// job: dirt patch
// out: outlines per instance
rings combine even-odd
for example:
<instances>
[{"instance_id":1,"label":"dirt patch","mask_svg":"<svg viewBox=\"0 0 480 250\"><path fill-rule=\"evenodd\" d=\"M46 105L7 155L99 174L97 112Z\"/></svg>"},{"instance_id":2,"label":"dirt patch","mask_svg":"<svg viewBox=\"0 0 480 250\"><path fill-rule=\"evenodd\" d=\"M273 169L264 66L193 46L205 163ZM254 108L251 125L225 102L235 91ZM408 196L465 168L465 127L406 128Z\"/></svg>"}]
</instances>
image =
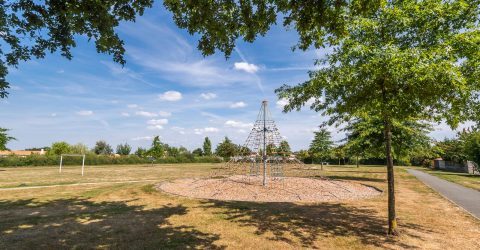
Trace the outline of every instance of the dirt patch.
<instances>
[{"instance_id":1,"label":"dirt patch","mask_svg":"<svg viewBox=\"0 0 480 250\"><path fill-rule=\"evenodd\" d=\"M295 177L271 178L267 178L267 186L262 185L262 177L249 177L236 175L227 178L215 179L201 179L197 178L179 179L168 182L161 183L156 186L158 190L177 195L196 198L222 200L243 201L270 202L317 202L328 201L351 200L374 197L382 193L375 188L352 182L326 179L303 178Z\"/></svg>"}]
</instances>

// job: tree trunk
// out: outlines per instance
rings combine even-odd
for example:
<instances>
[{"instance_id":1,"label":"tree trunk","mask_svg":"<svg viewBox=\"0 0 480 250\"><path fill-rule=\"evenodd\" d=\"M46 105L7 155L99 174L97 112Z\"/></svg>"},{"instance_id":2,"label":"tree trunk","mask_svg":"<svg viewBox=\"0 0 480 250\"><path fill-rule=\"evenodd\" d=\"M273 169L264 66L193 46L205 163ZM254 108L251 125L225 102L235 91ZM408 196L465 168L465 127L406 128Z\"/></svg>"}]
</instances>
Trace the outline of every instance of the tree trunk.
<instances>
[{"instance_id":1,"label":"tree trunk","mask_svg":"<svg viewBox=\"0 0 480 250\"><path fill-rule=\"evenodd\" d=\"M359 167L359 158L357 154L356 159L356 165L358 169Z\"/></svg>"},{"instance_id":2,"label":"tree trunk","mask_svg":"<svg viewBox=\"0 0 480 250\"><path fill-rule=\"evenodd\" d=\"M322 158L320 164L321 162L321 170L323 170L323 161Z\"/></svg>"},{"instance_id":3,"label":"tree trunk","mask_svg":"<svg viewBox=\"0 0 480 250\"><path fill-rule=\"evenodd\" d=\"M396 218L395 211L395 203L394 180L394 170L391 146L392 137L391 126L391 122L385 119L384 124L384 128L386 147L387 171L388 193L388 235L398 235Z\"/></svg>"}]
</instances>

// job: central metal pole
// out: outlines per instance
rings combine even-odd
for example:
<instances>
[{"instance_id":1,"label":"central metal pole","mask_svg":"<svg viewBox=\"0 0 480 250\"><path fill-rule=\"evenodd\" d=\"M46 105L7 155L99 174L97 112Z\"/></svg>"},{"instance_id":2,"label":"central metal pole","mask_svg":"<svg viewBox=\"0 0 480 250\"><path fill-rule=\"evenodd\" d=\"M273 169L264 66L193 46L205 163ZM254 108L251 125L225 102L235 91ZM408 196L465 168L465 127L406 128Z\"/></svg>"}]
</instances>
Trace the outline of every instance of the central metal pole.
<instances>
[{"instance_id":1,"label":"central metal pole","mask_svg":"<svg viewBox=\"0 0 480 250\"><path fill-rule=\"evenodd\" d=\"M266 186L267 182L267 164L266 139L266 130L267 132L266 123L266 114L267 102L265 99L262 103L263 109L263 165L264 169L263 180L263 186Z\"/></svg>"}]
</instances>

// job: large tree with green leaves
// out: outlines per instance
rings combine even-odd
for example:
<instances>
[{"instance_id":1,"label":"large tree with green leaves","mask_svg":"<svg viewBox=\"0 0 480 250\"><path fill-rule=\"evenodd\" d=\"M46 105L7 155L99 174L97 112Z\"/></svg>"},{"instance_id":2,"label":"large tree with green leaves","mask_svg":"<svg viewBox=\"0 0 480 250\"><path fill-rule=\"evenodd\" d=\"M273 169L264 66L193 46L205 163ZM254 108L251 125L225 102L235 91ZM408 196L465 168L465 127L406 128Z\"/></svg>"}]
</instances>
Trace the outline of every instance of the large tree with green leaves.
<instances>
[{"instance_id":1,"label":"large tree with green leaves","mask_svg":"<svg viewBox=\"0 0 480 250\"><path fill-rule=\"evenodd\" d=\"M314 138L311 143L309 149L310 154L315 158L319 159L321 164L322 170L323 168L323 161L328 158L329 158L333 144L333 142L331 138L331 133L327 130L324 128L320 128L320 130L314 132Z\"/></svg>"},{"instance_id":2,"label":"large tree with green leaves","mask_svg":"<svg viewBox=\"0 0 480 250\"><path fill-rule=\"evenodd\" d=\"M115 29L122 21L135 21L137 15L142 15L145 9L152 6L153 0L109 0L97 1L55 0L51 1L18 0L14 1L0 1L0 38L2 42L2 48L0 52L0 98L5 98L8 94L9 84L6 79L8 72L8 67L16 67L20 61L25 61L35 58L44 58L46 54L59 51L61 55L68 59L72 58L71 48L75 47L78 36L84 36L95 42L97 52L111 54L114 61L123 65L125 61L124 56L124 43L119 37Z\"/></svg>"},{"instance_id":3,"label":"large tree with green leaves","mask_svg":"<svg viewBox=\"0 0 480 250\"><path fill-rule=\"evenodd\" d=\"M217 145L216 150L216 155L223 157L227 159L237 154L238 150L238 146L231 141L228 137L225 137L223 141Z\"/></svg>"},{"instance_id":4,"label":"large tree with green leaves","mask_svg":"<svg viewBox=\"0 0 480 250\"><path fill-rule=\"evenodd\" d=\"M7 132L10 129L0 128L0 150L7 150L7 148L6 146L9 141L14 140L15 140L15 138L8 135Z\"/></svg>"},{"instance_id":5,"label":"large tree with green leaves","mask_svg":"<svg viewBox=\"0 0 480 250\"><path fill-rule=\"evenodd\" d=\"M391 124L393 119L402 120L413 116L428 120L446 120L453 127L460 121L479 112L465 106L473 107L477 102L480 54L478 24L479 0L461 1L426 0L422 1L350 0L328 1L319 0L299 1L276 0L240 1L209 1L165 0L164 5L170 10L177 25L192 34L196 33L200 35L198 47L206 56L218 50L223 51L228 58L239 38L252 43L258 35L265 35L271 25L275 25L279 17L283 18L283 25L295 29L300 36L296 47L304 50L313 46L317 48L335 44L334 52L328 57L326 68L312 73L310 80L294 88L285 86L278 91L279 95L290 100L290 104L285 107L285 111L300 109L312 96L315 100L310 108L330 114L333 122L340 122L372 112L378 114L384 121L385 154L387 159L389 199L389 234L396 234L396 226L394 199L393 160L391 154Z\"/></svg>"},{"instance_id":6,"label":"large tree with green leaves","mask_svg":"<svg viewBox=\"0 0 480 250\"><path fill-rule=\"evenodd\" d=\"M387 162L389 234L397 234L397 226L395 210L394 176L392 150L392 131L394 121L418 120L437 121L445 120L451 127L455 127L463 120L471 118L479 111L478 107L480 88L480 33L479 29L480 1L408 0L404 1L382 1L381 9L364 16L350 16L346 26L347 35L339 40L339 44L325 60L317 61L325 67L317 71L311 72L309 80L297 86L284 86L277 90L280 97L288 99L290 103L285 106L285 111L299 109L311 98L316 100L310 108L330 116L330 123L340 123L348 121L353 117L372 115L381 119L383 124L383 137Z\"/></svg>"}]
</instances>

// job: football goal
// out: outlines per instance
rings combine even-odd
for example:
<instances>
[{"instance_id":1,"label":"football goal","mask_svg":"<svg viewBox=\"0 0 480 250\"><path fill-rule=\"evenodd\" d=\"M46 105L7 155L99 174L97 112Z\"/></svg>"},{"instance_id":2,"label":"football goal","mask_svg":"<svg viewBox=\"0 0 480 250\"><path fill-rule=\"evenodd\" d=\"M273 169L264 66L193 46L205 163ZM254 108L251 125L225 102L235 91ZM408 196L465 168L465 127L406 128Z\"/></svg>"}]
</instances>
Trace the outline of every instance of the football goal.
<instances>
[{"instance_id":1,"label":"football goal","mask_svg":"<svg viewBox=\"0 0 480 250\"><path fill-rule=\"evenodd\" d=\"M85 158L85 154L61 154L59 169L59 173L63 172L62 171L63 159L65 157L82 157L82 166L81 171L82 177L84 174L84 170Z\"/></svg>"}]
</instances>

